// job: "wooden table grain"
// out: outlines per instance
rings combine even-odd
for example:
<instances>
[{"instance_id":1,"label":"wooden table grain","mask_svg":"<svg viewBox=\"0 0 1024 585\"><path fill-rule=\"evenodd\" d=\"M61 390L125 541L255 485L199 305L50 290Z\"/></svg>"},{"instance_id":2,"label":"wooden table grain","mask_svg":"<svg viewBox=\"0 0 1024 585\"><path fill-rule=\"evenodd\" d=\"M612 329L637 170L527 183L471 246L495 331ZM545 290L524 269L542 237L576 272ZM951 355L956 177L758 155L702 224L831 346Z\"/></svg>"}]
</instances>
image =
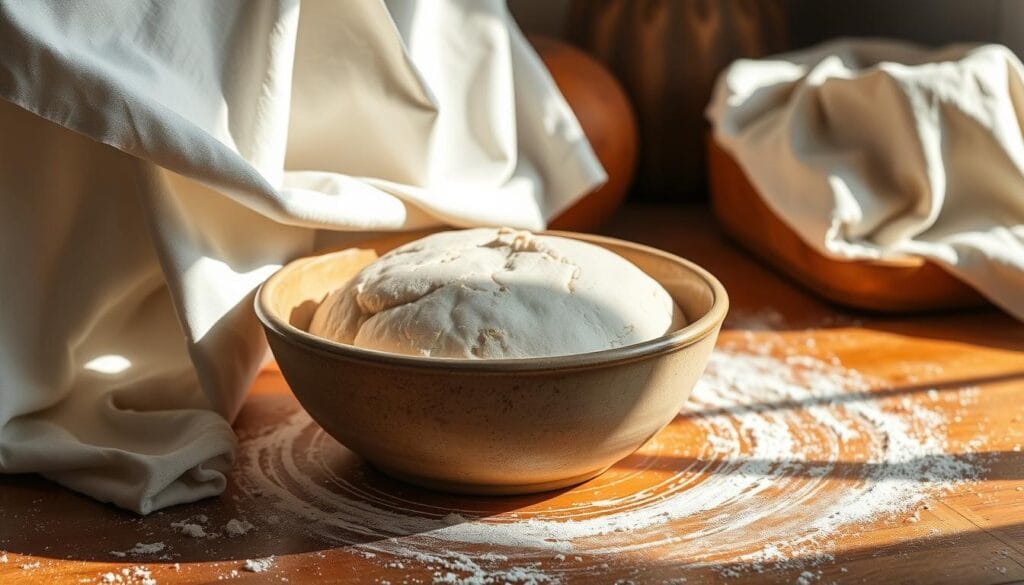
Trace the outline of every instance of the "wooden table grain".
<instances>
[{"instance_id":1,"label":"wooden table grain","mask_svg":"<svg viewBox=\"0 0 1024 585\"><path fill-rule=\"evenodd\" d=\"M743 560L725 558L695 565L638 554L615 558L568 555L558 573L563 582L598 583L804 582L991 583L1024 582L1024 417L1024 326L993 309L899 317L852 313L821 302L791 282L757 263L723 238L704 207L633 206L625 209L605 232L615 236L650 244L695 260L720 277L731 295L732 313L719 343L737 343L753 335L750 316L767 315L776 322L771 334L798 352L812 340L816 351L827 351L848 367L885 382L876 392L912 395L977 386L973 402L949 415L948 437L953 443L973 439L973 448L986 462L981 479L934 498L912 523L905 518L875 518L835 539L827 560L816 562L809 574L801 564L752 572ZM0 477L0 562L0 583L122 583L205 583L226 580L252 582L429 583L436 578L432 569L377 562L370 553L351 543L324 542L301 520L283 517L273 525L232 538L222 528L233 518L253 517L264 504L239 486L246 479L235 474L223 496L141 517L98 503L33 476ZM235 426L242 438L270 427L298 409L279 373L272 366L260 374ZM546 505L549 499L572 501L575 491L524 498L493 499L490 507L505 512ZM377 475L369 469L356 470L378 489L399 492L408 500L440 498ZM220 531L217 538L188 538L171 524L196 518ZM272 566L265 572L246 571L245 560L273 556ZM166 549L155 553L131 552L136 543L164 542ZM605 567L601 572L569 571L575 563L582 568L597 563Z\"/></svg>"}]
</instances>

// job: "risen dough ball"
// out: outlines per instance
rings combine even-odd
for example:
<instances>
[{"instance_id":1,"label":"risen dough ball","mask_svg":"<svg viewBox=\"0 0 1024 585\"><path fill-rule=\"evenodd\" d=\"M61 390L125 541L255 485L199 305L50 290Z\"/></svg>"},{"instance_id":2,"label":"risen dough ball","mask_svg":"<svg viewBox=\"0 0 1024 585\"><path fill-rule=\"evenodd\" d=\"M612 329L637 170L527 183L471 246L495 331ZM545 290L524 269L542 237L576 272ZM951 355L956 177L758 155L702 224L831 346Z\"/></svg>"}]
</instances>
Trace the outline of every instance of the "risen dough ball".
<instances>
[{"instance_id":1,"label":"risen dough ball","mask_svg":"<svg viewBox=\"0 0 1024 585\"><path fill-rule=\"evenodd\" d=\"M315 313L310 329L312 334L359 347L410 355L455 358L522 358L583 353L619 347L659 337L680 324L681 313L670 296L659 284L627 260L603 248L575 240L501 228L482 228L438 233L396 248L362 270L345 286L329 295Z\"/></svg>"}]
</instances>

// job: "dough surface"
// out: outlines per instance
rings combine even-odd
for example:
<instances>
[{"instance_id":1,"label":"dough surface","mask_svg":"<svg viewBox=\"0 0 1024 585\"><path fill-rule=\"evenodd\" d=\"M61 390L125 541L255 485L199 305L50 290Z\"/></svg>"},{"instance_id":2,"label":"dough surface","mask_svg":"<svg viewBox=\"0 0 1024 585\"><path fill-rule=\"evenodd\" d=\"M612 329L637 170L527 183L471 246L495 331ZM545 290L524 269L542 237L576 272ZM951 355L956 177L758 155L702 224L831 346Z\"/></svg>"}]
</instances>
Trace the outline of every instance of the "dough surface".
<instances>
[{"instance_id":1,"label":"dough surface","mask_svg":"<svg viewBox=\"0 0 1024 585\"><path fill-rule=\"evenodd\" d=\"M314 315L309 332L328 339L365 348L410 355L470 359L522 358L585 353L628 345L658 337L682 324L682 314L668 293L657 282L622 257L598 246L570 239L502 228L478 228L434 234L394 249L365 268L343 287L328 295Z\"/></svg>"}]
</instances>

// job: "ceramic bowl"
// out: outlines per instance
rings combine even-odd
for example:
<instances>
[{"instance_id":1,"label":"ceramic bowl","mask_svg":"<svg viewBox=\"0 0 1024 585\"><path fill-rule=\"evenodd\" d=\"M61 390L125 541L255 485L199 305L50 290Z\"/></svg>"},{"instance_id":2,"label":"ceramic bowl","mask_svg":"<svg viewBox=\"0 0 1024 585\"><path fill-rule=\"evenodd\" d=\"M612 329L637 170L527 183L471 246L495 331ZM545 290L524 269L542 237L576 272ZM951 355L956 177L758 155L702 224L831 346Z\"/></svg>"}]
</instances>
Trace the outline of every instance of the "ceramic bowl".
<instances>
[{"instance_id":1,"label":"ceramic bowl","mask_svg":"<svg viewBox=\"0 0 1024 585\"><path fill-rule=\"evenodd\" d=\"M280 369L300 403L326 432L386 474L426 487L445 491L479 494L520 494L556 489L589 480L634 451L672 420L689 396L706 365L728 308L726 290L710 273L691 262L656 249L611 238L564 232L547 232L599 245L625 257L663 285L686 315L688 325L647 342L591 353L544 358L479 360L420 357L385 353L333 342L306 332L313 313L324 297L381 254L423 234L412 234L369 242L352 249L295 260L273 275L259 290L254 305Z\"/></svg>"}]
</instances>

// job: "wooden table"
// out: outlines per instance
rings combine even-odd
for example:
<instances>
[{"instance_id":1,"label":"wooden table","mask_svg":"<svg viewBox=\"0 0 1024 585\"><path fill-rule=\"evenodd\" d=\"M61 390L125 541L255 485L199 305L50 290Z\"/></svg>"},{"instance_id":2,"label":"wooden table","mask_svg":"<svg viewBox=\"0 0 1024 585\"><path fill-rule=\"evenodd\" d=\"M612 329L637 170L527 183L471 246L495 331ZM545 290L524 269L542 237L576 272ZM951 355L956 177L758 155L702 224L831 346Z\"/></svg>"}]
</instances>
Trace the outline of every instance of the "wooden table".
<instances>
[{"instance_id":1,"label":"wooden table","mask_svg":"<svg viewBox=\"0 0 1024 585\"><path fill-rule=\"evenodd\" d=\"M696 562L671 557L671 545L616 554L583 547L563 555L548 551L531 557L544 578L577 583L834 582L1008 583L1024 581L1024 422L1024 327L996 310L897 317L850 313L822 303L725 242L704 208L635 207L625 210L608 230L609 234L650 244L696 260L718 276L730 292L733 311L719 342L723 348L771 340L783 354L829 356L875 381L868 395L851 395L850 400L887 399L932 403L945 412L950 451L972 450L983 471L979 480L928 497L923 505L896 515L875 517L829 537L820 556L761 566L740 556L716 556L713 550ZM589 485L566 491L519 498L461 498L422 491L382 477L309 426L283 423L302 416L278 372L271 368L261 374L236 424L242 443L240 462L224 496L166 510L143 518L95 502L32 476L11 476L0 479L0 549L8 553L0 564L0 582L9 583L145 582L146 575L160 583L194 583L218 581L420 583L470 577L474 571L410 557L386 558L402 537L386 541L375 535L326 534L318 522L276 509L273 494L264 493L251 476L254 464L272 470L282 464L273 440L280 428L297 430L289 446L300 458L319 448L327 465L310 485L285 488L297 491L331 487L332 478L366 491L347 498L395 498L440 517L445 511L473 509L484 520L500 522L589 505L600 488L619 498L684 464L646 448ZM476 549L489 564L501 568L501 546L481 545ZM230 519L253 521L253 529L233 538L224 529ZM196 524L214 536L194 539L181 533L182 522ZM266 572L246 571L245 560L273 556ZM690 428L685 416L663 433L685 436ZM132 551L136 543L165 545L160 551ZM706 528L697 517L683 520L687 529ZM408 534L421 548L430 536ZM954 397L975 386L967 402ZM510 581L517 574L489 572ZM331 520L346 521L343 508ZM736 536L758 540L762 532ZM805 503L813 517L814 498Z\"/></svg>"}]
</instances>

